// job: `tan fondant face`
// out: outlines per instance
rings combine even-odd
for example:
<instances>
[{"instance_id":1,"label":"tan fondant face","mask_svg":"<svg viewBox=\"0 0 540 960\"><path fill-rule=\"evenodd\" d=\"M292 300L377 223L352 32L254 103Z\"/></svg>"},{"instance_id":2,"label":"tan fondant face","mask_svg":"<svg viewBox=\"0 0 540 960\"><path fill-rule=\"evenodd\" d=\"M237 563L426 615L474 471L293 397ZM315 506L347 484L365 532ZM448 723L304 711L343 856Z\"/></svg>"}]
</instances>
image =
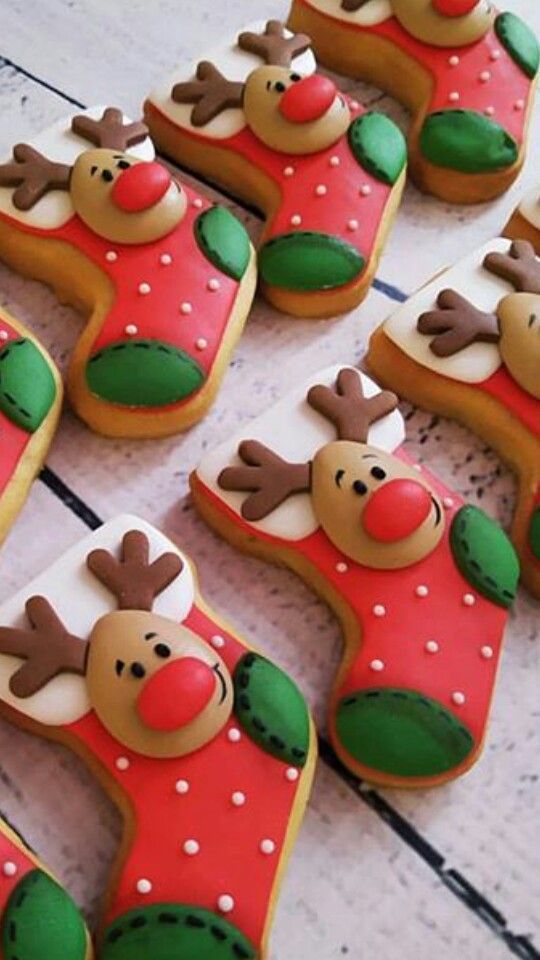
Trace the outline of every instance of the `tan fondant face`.
<instances>
[{"instance_id":1,"label":"tan fondant face","mask_svg":"<svg viewBox=\"0 0 540 960\"><path fill-rule=\"evenodd\" d=\"M75 162L70 183L70 194L76 212L92 231L100 236L117 243L140 244L152 242L170 233L182 219L188 206L185 192L160 164L141 160L131 155L112 150L96 149L83 152ZM135 174L130 172L134 167L138 167Z\"/></svg>"},{"instance_id":2,"label":"tan fondant face","mask_svg":"<svg viewBox=\"0 0 540 960\"><path fill-rule=\"evenodd\" d=\"M301 122L288 119L282 112L282 102L290 89L306 82L312 85L318 82L314 77L303 77L292 69L273 66L258 68L248 78L245 89L244 110L249 127L261 141L274 150L295 155L311 154L326 149L339 140L347 131L351 121L350 110L345 100L337 90L331 96L331 100L327 105L321 97L321 114L314 119ZM310 95L312 91L306 91L306 99L313 101Z\"/></svg>"},{"instance_id":3,"label":"tan fondant face","mask_svg":"<svg viewBox=\"0 0 540 960\"><path fill-rule=\"evenodd\" d=\"M445 527L441 502L418 471L385 452L365 444L347 441L337 441L327 445L314 457L312 475L312 495L315 515L332 543L348 557L364 566L380 569L399 569L416 563L433 551L441 539Z\"/></svg>"},{"instance_id":4,"label":"tan fondant face","mask_svg":"<svg viewBox=\"0 0 540 960\"><path fill-rule=\"evenodd\" d=\"M504 298L499 305L498 314L500 329L500 340L499 345L502 358L510 374L523 389L536 398L540 400L540 295L528 293L515 293Z\"/></svg>"},{"instance_id":5,"label":"tan fondant face","mask_svg":"<svg viewBox=\"0 0 540 960\"><path fill-rule=\"evenodd\" d=\"M104 726L123 745L142 755L161 758L183 756L197 750L216 736L229 719L233 706L233 686L229 670L216 652L188 628L151 613L132 611L118 611L105 616L96 623L90 638L87 680L91 703Z\"/></svg>"},{"instance_id":6,"label":"tan fondant face","mask_svg":"<svg viewBox=\"0 0 540 960\"><path fill-rule=\"evenodd\" d=\"M496 11L490 0L479 0L471 11L464 15L456 17L446 16L438 12L432 0L392 0L393 13L407 32L416 38L428 44L441 47L457 47L473 43L484 37L494 22Z\"/></svg>"}]
</instances>

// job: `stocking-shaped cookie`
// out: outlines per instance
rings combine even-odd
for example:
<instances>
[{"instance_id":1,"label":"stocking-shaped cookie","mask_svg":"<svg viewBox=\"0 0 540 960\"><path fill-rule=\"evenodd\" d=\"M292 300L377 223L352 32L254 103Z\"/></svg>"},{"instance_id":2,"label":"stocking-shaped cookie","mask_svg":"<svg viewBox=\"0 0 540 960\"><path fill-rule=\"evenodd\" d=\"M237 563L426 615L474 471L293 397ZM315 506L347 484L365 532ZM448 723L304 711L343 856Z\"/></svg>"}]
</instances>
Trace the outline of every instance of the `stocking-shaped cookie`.
<instances>
[{"instance_id":1,"label":"stocking-shaped cookie","mask_svg":"<svg viewBox=\"0 0 540 960\"><path fill-rule=\"evenodd\" d=\"M432 786L464 773L477 759L484 739L507 611L514 597L519 568L514 551L501 530L478 509L463 505L460 498L424 469L413 463L403 449L404 427L394 394L382 391L364 375L351 368L334 367L314 377L209 456L191 478L196 505L212 526L241 549L291 567L329 602L343 622L346 649L330 701L329 724L331 740L341 760L350 770L371 781L389 785Z\"/></svg>"},{"instance_id":2,"label":"stocking-shaped cookie","mask_svg":"<svg viewBox=\"0 0 540 960\"><path fill-rule=\"evenodd\" d=\"M4 538L27 496L32 482L44 461L56 430L62 403L62 383L54 363L39 343L25 327L2 310L0 316L0 543Z\"/></svg>"},{"instance_id":3,"label":"stocking-shaped cookie","mask_svg":"<svg viewBox=\"0 0 540 960\"><path fill-rule=\"evenodd\" d=\"M314 767L315 743L312 724L303 698L292 681L272 663L253 651L214 615L197 593L189 561L157 530L131 516L113 520L77 546L0 610L0 698L11 719L69 744L89 762L125 815L124 841L108 895L99 951L100 960L148 960L152 957L192 960L250 960L264 956L279 876L301 820Z\"/></svg>"},{"instance_id":4,"label":"stocking-shaped cookie","mask_svg":"<svg viewBox=\"0 0 540 960\"><path fill-rule=\"evenodd\" d=\"M308 36L290 34L277 20L256 24L194 66L186 64L148 96L144 114L157 145L167 154L226 187L237 196L261 209L267 220L259 251L259 267L264 295L280 309L299 316L327 317L358 305L370 286L389 225L398 205L404 181L406 147L402 134L388 118L375 112L366 112L359 104L339 92L334 83L317 72Z\"/></svg>"},{"instance_id":5,"label":"stocking-shaped cookie","mask_svg":"<svg viewBox=\"0 0 540 960\"><path fill-rule=\"evenodd\" d=\"M375 83L401 101L413 114L409 145L411 175L420 188L450 202L463 203L483 201L497 196L510 186L519 173L525 159L528 119L540 58L539 44L530 29L514 13L497 13L490 0L293 0L289 23L292 29L309 33L320 63L338 72Z\"/></svg>"},{"instance_id":6,"label":"stocking-shaped cookie","mask_svg":"<svg viewBox=\"0 0 540 960\"><path fill-rule=\"evenodd\" d=\"M107 435L154 436L174 433L198 421L213 401L233 347L239 337L251 304L255 279L254 254L243 226L223 207L214 206L177 180L154 159L154 148L143 123L129 123L117 109L95 108L62 120L27 144L16 145L11 161L0 165L0 255L24 274L50 283L62 298L81 308L89 315L88 324L75 349L68 376L68 392L75 410L92 428Z\"/></svg>"},{"instance_id":7,"label":"stocking-shaped cookie","mask_svg":"<svg viewBox=\"0 0 540 960\"><path fill-rule=\"evenodd\" d=\"M511 216L502 234L512 239L524 239L529 241L534 247L537 253L540 254L540 187L535 187L527 192Z\"/></svg>"},{"instance_id":8,"label":"stocking-shaped cookie","mask_svg":"<svg viewBox=\"0 0 540 960\"><path fill-rule=\"evenodd\" d=\"M89 936L79 911L67 893L52 877L19 835L0 817L0 960L91 960L93 955Z\"/></svg>"},{"instance_id":9,"label":"stocking-shaped cookie","mask_svg":"<svg viewBox=\"0 0 540 960\"><path fill-rule=\"evenodd\" d=\"M490 242L424 287L399 309L372 336L368 356L369 365L383 384L395 387L405 397L427 409L459 420L495 448L518 474L519 490L512 531L513 542L520 556L523 581L534 594L540 597L540 262L527 241L510 242L499 238Z\"/></svg>"}]
</instances>

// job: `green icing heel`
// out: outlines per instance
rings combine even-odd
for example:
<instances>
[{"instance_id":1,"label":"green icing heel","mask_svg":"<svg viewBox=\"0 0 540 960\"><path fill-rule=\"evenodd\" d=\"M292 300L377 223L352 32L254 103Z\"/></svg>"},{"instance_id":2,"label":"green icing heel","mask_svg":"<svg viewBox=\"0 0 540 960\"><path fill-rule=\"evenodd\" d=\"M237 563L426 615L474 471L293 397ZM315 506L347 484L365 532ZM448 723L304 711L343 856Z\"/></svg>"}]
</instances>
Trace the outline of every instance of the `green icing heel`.
<instances>
[{"instance_id":1,"label":"green icing heel","mask_svg":"<svg viewBox=\"0 0 540 960\"><path fill-rule=\"evenodd\" d=\"M483 173L494 172L511 166L518 160L518 147L511 135L501 126L482 114L467 110L446 110L433 113L426 118L420 136L420 148L424 157L434 165L464 173Z\"/></svg>"},{"instance_id":2,"label":"green icing heel","mask_svg":"<svg viewBox=\"0 0 540 960\"><path fill-rule=\"evenodd\" d=\"M88 387L93 394L103 400L125 406L153 408L176 403L188 397L201 387L205 379L204 372L195 360L182 350L158 340L145 339L117 343L105 348L89 359L86 370Z\"/></svg>"},{"instance_id":3,"label":"green icing heel","mask_svg":"<svg viewBox=\"0 0 540 960\"><path fill-rule=\"evenodd\" d=\"M207 259L222 272L233 279L240 281L244 275L249 264L251 252L249 236L241 223L224 207L215 206L199 216L196 221L194 227L197 244Z\"/></svg>"},{"instance_id":4,"label":"green icing heel","mask_svg":"<svg viewBox=\"0 0 540 960\"><path fill-rule=\"evenodd\" d=\"M68 894L49 876L37 868L25 876L13 891L6 906L1 927L1 941L4 960L84 960L87 948L87 937L85 925L79 912Z\"/></svg>"},{"instance_id":5,"label":"green icing heel","mask_svg":"<svg viewBox=\"0 0 540 960\"><path fill-rule=\"evenodd\" d=\"M529 78L533 79L536 75L540 62L540 48L536 37L529 27L517 16L510 12L504 12L497 17L495 23L495 31L500 41L514 61Z\"/></svg>"},{"instance_id":6,"label":"green icing heel","mask_svg":"<svg viewBox=\"0 0 540 960\"><path fill-rule=\"evenodd\" d=\"M470 732L456 717L439 702L412 690L389 688L372 688L348 695L341 700L337 708L336 723L337 735L342 746L356 761L369 768L398 777L431 777L443 774L461 764L471 752L474 742Z\"/></svg>"},{"instance_id":7,"label":"green icing heel","mask_svg":"<svg viewBox=\"0 0 540 960\"><path fill-rule=\"evenodd\" d=\"M530 549L536 559L540 560L540 507L537 507L534 512L531 518L528 537Z\"/></svg>"},{"instance_id":8,"label":"green icing heel","mask_svg":"<svg viewBox=\"0 0 540 960\"><path fill-rule=\"evenodd\" d=\"M348 134L349 145L353 154L360 165L368 172L378 180L391 186L395 184L405 167L407 160L407 145L402 133L396 125L384 115L371 112L359 118L351 124Z\"/></svg>"},{"instance_id":9,"label":"green icing heel","mask_svg":"<svg viewBox=\"0 0 540 960\"><path fill-rule=\"evenodd\" d=\"M259 252L259 268L262 279L271 286L303 292L311 292L329 290L348 284L357 278L364 269L365 261L355 247L333 235L311 231L300 231L279 235L265 244Z\"/></svg>"},{"instance_id":10,"label":"green icing heel","mask_svg":"<svg viewBox=\"0 0 540 960\"><path fill-rule=\"evenodd\" d=\"M520 571L519 562L512 544L499 526L478 508L471 506L463 506L455 516L450 531L450 543L454 559L461 574L477 591L497 605L509 608L515 599Z\"/></svg>"}]
</instances>

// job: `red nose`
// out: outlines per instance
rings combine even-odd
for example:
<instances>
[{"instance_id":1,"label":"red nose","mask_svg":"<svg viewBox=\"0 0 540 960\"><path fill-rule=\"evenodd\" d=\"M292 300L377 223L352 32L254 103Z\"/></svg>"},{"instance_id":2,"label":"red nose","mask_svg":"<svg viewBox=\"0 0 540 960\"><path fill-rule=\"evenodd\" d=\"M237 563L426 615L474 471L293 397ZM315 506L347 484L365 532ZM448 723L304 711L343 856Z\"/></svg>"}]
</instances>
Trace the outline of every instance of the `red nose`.
<instances>
[{"instance_id":1,"label":"red nose","mask_svg":"<svg viewBox=\"0 0 540 960\"><path fill-rule=\"evenodd\" d=\"M397 479L388 482L372 495L365 508L362 519L364 527L369 536L382 543L392 543L405 539L416 531L428 516L432 507L431 496L423 486L414 480Z\"/></svg>"},{"instance_id":2,"label":"red nose","mask_svg":"<svg viewBox=\"0 0 540 960\"><path fill-rule=\"evenodd\" d=\"M470 12L477 6L478 0L432 0L435 10L443 16L452 17L458 17L466 15Z\"/></svg>"},{"instance_id":3,"label":"red nose","mask_svg":"<svg viewBox=\"0 0 540 960\"><path fill-rule=\"evenodd\" d=\"M134 213L149 209L159 202L169 188L172 178L168 171L161 165L155 162L143 162L131 166L123 171L115 182L112 192L112 198L115 205L125 212Z\"/></svg>"},{"instance_id":4,"label":"red nose","mask_svg":"<svg viewBox=\"0 0 540 960\"><path fill-rule=\"evenodd\" d=\"M292 84L283 95L279 107L281 114L290 122L300 124L311 122L321 118L333 104L337 91L335 84L330 80L318 74L314 74Z\"/></svg>"},{"instance_id":5,"label":"red nose","mask_svg":"<svg viewBox=\"0 0 540 960\"><path fill-rule=\"evenodd\" d=\"M140 718L145 725L158 731L169 732L180 729L195 719L207 705L214 693L216 682L216 674L207 664L195 658L187 657L173 661L161 669L147 681L137 700L137 710Z\"/></svg>"}]
</instances>

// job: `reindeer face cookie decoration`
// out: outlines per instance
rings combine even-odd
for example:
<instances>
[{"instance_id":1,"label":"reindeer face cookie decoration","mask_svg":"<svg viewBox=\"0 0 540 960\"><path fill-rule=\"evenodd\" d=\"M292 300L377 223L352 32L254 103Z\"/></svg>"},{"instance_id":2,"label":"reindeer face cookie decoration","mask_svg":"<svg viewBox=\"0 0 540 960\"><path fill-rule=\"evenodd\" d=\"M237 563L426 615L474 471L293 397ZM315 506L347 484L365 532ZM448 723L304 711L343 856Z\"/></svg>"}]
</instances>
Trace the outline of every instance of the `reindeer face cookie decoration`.
<instances>
[{"instance_id":1,"label":"reindeer face cookie decoration","mask_svg":"<svg viewBox=\"0 0 540 960\"><path fill-rule=\"evenodd\" d=\"M330 316L357 304L369 286L389 223L398 204L403 184L406 155L404 140L398 128L381 114L364 111L358 102L339 92L334 82L317 72L308 35L289 32L280 22L272 20L241 33L232 43L200 62L177 73L151 94L145 105L145 116L157 144L179 161L212 178L261 209L268 219L258 263L265 293L276 307L301 316Z\"/></svg>"},{"instance_id":2,"label":"reindeer face cookie decoration","mask_svg":"<svg viewBox=\"0 0 540 960\"><path fill-rule=\"evenodd\" d=\"M127 121L118 109L95 108L58 123L31 143L15 145L12 160L0 166L0 252L21 271L51 283L78 307L83 303L90 315L88 328L77 345L68 376L68 393L77 412L97 431L113 435L150 436L174 433L199 419L213 400L228 357L247 317L255 285L255 258L245 230L224 207L212 206L177 181L163 165L157 163L145 124Z\"/></svg>"}]
</instances>

